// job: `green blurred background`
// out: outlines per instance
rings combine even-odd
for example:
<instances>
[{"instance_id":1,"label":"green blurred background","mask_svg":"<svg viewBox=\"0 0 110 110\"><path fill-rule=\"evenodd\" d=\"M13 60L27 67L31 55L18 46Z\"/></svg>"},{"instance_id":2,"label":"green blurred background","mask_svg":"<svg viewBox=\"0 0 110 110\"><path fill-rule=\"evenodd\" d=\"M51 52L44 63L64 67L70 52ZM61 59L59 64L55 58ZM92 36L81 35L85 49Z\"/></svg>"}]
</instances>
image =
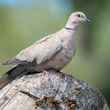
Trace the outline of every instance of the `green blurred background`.
<instances>
[{"instance_id":1,"label":"green blurred background","mask_svg":"<svg viewBox=\"0 0 110 110\"><path fill-rule=\"evenodd\" d=\"M91 23L86 24L81 26L78 31L77 34L77 45L78 49L76 55L73 59L73 61L63 70L66 72L72 73L74 76L82 80L86 81L90 84L94 86L99 88L106 98L110 106L110 72L109 74L110 68L110 14L110 0L0 0L0 61L7 60L5 59L10 58L16 55L21 49L26 47L30 45L37 40L44 36L54 32L62 28L65 24L68 17L72 12L77 11L82 11L91 19ZM10 68L10 66L1 66L0 69L0 73L2 74Z\"/></svg>"}]
</instances>

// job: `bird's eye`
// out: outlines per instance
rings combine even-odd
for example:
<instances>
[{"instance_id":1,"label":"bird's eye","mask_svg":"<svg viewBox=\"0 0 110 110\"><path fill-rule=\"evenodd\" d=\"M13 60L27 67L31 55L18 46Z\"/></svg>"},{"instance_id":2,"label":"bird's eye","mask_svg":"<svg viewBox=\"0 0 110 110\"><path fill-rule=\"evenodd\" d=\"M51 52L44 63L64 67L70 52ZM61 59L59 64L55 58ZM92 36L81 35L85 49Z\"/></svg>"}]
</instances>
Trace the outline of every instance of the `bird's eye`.
<instances>
[{"instance_id":1,"label":"bird's eye","mask_svg":"<svg viewBox=\"0 0 110 110\"><path fill-rule=\"evenodd\" d=\"M78 13L77 17L81 17L80 13L79 15Z\"/></svg>"}]
</instances>

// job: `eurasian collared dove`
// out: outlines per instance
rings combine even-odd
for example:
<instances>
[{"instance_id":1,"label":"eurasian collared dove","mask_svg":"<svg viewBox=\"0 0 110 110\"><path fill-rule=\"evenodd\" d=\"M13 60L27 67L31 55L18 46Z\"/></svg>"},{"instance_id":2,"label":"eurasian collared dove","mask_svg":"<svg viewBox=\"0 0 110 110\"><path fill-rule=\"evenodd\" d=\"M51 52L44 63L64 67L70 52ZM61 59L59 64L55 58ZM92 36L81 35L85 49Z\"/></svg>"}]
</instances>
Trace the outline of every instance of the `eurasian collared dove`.
<instances>
[{"instance_id":1,"label":"eurasian collared dove","mask_svg":"<svg viewBox=\"0 0 110 110\"><path fill-rule=\"evenodd\" d=\"M78 28L79 24L88 20L86 16L83 12L75 12L71 14L64 28L63 28L57 32L53 34L47 36L40 40L36 42L32 45L27 48L22 50L18 55L11 59L3 63L3 65L8 65L13 64L11 65L16 65L15 67L10 70L6 73L5 77L1 78L0 80L2 87L8 83L10 81L16 78L17 76L27 74L30 72L35 71L39 72L42 71L50 69L54 69L60 71L65 65L69 63L74 55L75 55L76 47L75 43L76 43L75 39L76 37L75 33L77 30L77 26Z\"/></svg>"}]
</instances>

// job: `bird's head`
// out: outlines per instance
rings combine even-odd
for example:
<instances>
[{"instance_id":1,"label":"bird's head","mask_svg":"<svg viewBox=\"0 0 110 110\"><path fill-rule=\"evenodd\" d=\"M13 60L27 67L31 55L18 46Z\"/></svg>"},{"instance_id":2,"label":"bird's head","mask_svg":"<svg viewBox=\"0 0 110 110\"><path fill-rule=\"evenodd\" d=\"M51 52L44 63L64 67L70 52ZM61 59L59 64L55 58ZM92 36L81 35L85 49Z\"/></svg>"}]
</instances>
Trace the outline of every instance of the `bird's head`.
<instances>
[{"instance_id":1,"label":"bird's head","mask_svg":"<svg viewBox=\"0 0 110 110\"><path fill-rule=\"evenodd\" d=\"M82 12L75 12L71 14L66 25L67 28L74 29L75 28L80 24L84 22L89 22L89 20L86 15Z\"/></svg>"},{"instance_id":2,"label":"bird's head","mask_svg":"<svg viewBox=\"0 0 110 110\"><path fill-rule=\"evenodd\" d=\"M83 12L75 12L70 15L69 20L73 23L80 23L84 22L89 21L89 20Z\"/></svg>"}]
</instances>

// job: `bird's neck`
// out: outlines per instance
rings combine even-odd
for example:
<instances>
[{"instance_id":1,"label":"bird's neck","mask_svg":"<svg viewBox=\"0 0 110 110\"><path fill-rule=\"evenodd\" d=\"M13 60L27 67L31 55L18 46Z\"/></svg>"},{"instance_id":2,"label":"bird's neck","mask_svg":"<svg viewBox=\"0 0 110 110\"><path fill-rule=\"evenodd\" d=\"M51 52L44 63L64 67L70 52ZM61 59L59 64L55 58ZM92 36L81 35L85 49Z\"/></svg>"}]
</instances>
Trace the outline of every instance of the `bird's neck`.
<instances>
[{"instance_id":1,"label":"bird's neck","mask_svg":"<svg viewBox=\"0 0 110 110\"><path fill-rule=\"evenodd\" d=\"M76 35L75 36L76 31L69 29L63 28L58 32L58 36L59 35L61 39L65 39L73 41L73 39L77 38L75 37Z\"/></svg>"},{"instance_id":2,"label":"bird's neck","mask_svg":"<svg viewBox=\"0 0 110 110\"><path fill-rule=\"evenodd\" d=\"M69 19L64 28L68 31L73 31L73 32L77 30L79 23L75 22L71 22Z\"/></svg>"}]
</instances>

